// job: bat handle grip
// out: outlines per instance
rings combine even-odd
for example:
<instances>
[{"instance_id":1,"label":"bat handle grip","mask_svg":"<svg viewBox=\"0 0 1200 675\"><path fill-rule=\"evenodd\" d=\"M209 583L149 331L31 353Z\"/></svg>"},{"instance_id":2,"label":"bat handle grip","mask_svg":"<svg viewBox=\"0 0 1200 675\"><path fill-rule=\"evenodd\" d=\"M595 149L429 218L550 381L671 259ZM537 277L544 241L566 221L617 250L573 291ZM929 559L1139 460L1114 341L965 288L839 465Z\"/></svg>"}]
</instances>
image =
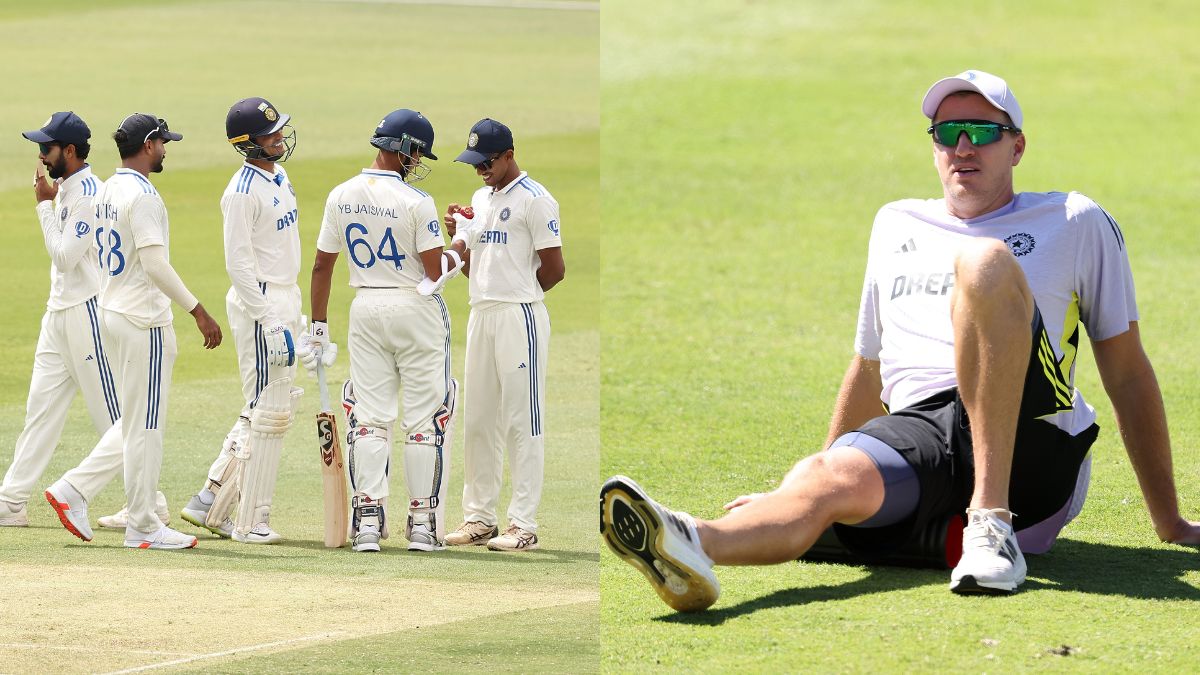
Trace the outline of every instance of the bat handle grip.
<instances>
[{"instance_id":1,"label":"bat handle grip","mask_svg":"<svg viewBox=\"0 0 1200 675\"><path fill-rule=\"evenodd\" d=\"M331 411L330 402L324 366L318 357L316 367L316 373L320 398L321 411L326 412Z\"/></svg>"}]
</instances>

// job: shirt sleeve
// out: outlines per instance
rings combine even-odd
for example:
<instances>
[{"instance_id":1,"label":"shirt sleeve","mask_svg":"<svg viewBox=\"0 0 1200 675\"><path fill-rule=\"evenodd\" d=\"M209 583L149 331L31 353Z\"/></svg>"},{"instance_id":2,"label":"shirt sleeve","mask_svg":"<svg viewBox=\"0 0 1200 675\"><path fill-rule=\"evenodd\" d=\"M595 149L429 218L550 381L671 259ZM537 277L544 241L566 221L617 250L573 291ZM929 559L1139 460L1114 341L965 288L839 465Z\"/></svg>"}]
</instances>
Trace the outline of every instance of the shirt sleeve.
<instances>
[{"instance_id":1,"label":"shirt sleeve","mask_svg":"<svg viewBox=\"0 0 1200 675\"><path fill-rule=\"evenodd\" d=\"M529 206L527 224L530 229L535 250L558 247L562 246L559 225L559 205L552 197L547 194L533 198Z\"/></svg>"},{"instance_id":2,"label":"shirt sleeve","mask_svg":"<svg viewBox=\"0 0 1200 675\"><path fill-rule=\"evenodd\" d=\"M338 223L338 203L340 191L335 189L328 197L317 241L317 250L328 253L341 253L343 242Z\"/></svg>"},{"instance_id":3,"label":"shirt sleeve","mask_svg":"<svg viewBox=\"0 0 1200 675\"><path fill-rule=\"evenodd\" d=\"M65 221L57 217L52 201L45 201L36 205L46 248L55 267L60 270L69 270L78 265L85 255L95 251L95 239L92 232L93 216L90 199L79 197L69 206Z\"/></svg>"},{"instance_id":4,"label":"shirt sleeve","mask_svg":"<svg viewBox=\"0 0 1200 675\"><path fill-rule=\"evenodd\" d=\"M434 201L432 197L428 196L421 199L412 210L412 216L415 228L414 235L414 243L415 249L418 253L437 248L443 248L445 244L441 229L441 220L438 215Z\"/></svg>"},{"instance_id":5,"label":"shirt sleeve","mask_svg":"<svg viewBox=\"0 0 1200 675\"><path fill-rule=\"evenodd\" d=\"M879 315L879 304L878 285L875 278L876 272L874 262L874 228L868 250L866 269L860 300L855 340L855 352L864 358L879 361L882 344L882 327Z\"/></svg>"},{"instance_id":6,"label":"shirt sleeve","mask_svg":"<svg viewBox=\"0 0 1200 675\"><path fill-rule=\"evenodd\" d=\"M259 285L257 263L252 241L253 225L258 215L259 205L256 199L250 195L241 193L230 193L221 199L226 267L233 289L251 317L258 321L263 319L269 311L269 304Z\"/></svg>"},{"instance_id":7,"label":"shirt sleeve","mask_svg":"<svg viewBox=\"0 0 1200 675\"><path fill-rule=\"evenodd\" d=\"M159 245L139 247L140 260L147 276L154 285L172 300L190 312L200 303L188 290L176 272L167 260L165 246Z\"/></svg>"},{"instance_id":8,"label":"shirt sleeve","mask_svg":"<svg viewBox=\"0 0 1200 675\"><path fill-rule=\"evenodd\" d=\"M138 196L130 206L130 225L134 240L133 248L140 249L149 246L165 246L166 242L164 234L167 230L168 224L167 215L164 203L158 195L146 193Z\"/></svg>"},{"instance_id":9,"label":"shirt sleeve","mask_svg":"<svg viewBox=\"0 0 1200 675\"><path fill-rule=\"evenodd\" d=\"M1098 205L1089 200L1076 216L1079 234L1078 238L1079 246L1076 263L1076 285L1079 296L1080 318L1092 340L1101 341L1128 331L1129 323L1138 319L1135 289L1124 236L1115 219Z\"/></svg>"}]
</instances>

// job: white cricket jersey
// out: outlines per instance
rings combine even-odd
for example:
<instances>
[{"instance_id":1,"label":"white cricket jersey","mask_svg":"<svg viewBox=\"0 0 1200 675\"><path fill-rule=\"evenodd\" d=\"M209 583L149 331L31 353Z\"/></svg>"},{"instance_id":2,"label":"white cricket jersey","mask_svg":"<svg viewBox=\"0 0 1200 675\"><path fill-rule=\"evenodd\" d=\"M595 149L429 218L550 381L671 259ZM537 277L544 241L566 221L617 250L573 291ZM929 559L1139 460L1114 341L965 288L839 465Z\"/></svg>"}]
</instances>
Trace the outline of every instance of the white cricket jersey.
<instances>
[{"instance_id":1,"label":"white cricket jersey","mask_svg":"<svg viewBox=\"0 0 1200 675\"><path fill-rule=\"evenodd\" d=\"M536 251L561 246L558 203L544 187L522 172L509 185L495 191L485 186L474 193L471 204L477 220L481 219L468 242L471 253L469 290L471 306L481 308L501 302L524 303L543 300L544 293L535 276L542 263Z\"/></svg>"},{"instance_id":2,"label":"white cricket jersey","mask_svg":"<svg viewBox=\"0 0 1200 675\"><path fill-rule=\"evenodd\" d=\"M321 251L337 254L346 248L350 271L349 282L352 287L415 289L426 274L419 256L421 252L444 246L439 217L433 199L426 193L404 182L398 172L365 168L360 174L334 188L328 198L316 247Z\"/></svg>"},{"instance_id":3,"label":"white cricket jersey","mask_svg":"<svg viewBox=\"0 0 1200 675\"><path fill-rule=\"evenodd\" d=\"M885 205L876 216L871 236L856 338L856 350L862 357L880 361L884 403L894 412L957 385L949 301L954 282L954 257L968 237L989 237L1004 241L1012 250L1029 283L1063 374L1073 384L1075 359L1081 322L1092 340L1104 340L1123 333L1138 316L1133 282L1123 236L1115 220L1093 201L1078 193L1019 193L1008 205L976 219L960 220L948 214L943 200L902 200ZM1076 435L1094 421L1096 414L1075 389L1072 409L1045 419Z\"/></svg>"},{"instance_id":4,"label":"white cricket jersey","mask_svg":"<svg viewBox=\"0 0 1200 675\"><path fill-rule=\"evenodd\" d=\"M95 252L96 242L93 232L93 217L92 200L104 183L92 173L90 166L85 164L80 170L63 180L54 201L45 201L38 204L37 209L47 250L51 257L50 279L51 283L47 306L48 310L61 310L78 305L96 296L100 286L100 273Z\"/></svg>"},{"instance_id":5,"label":"white cricket jersey","mask_svg":"<svg viewBox=\"0 0 1200 675\"><path fill-rule=\"evenodd\" d=\"M300 263L300 246L297 204L294 189L284 169L277 164L273 174L246 162L233 175L222 196L221 207L224 220L224 239L226 267L234 289L252 317L259 320L268 313L268 304L260 286L261 282L290 286L296 284Z\"/></svg>"},{"instance_id":6,"label":"white cricket jersey","mask_svg":"<svg viewBox=\"0 0 1200 675\"><path fill-rule=\"evenodd\" d=\"M120 313L138 328L162 327L172 323L171 300L152 282L141 264L138 249L154 245L163 245L169 263L169 228L165 205L150 181L138 171L119 167L94 198L94 210L101 274L100 306L107 310Z\"/></svg>"}]
</instances>

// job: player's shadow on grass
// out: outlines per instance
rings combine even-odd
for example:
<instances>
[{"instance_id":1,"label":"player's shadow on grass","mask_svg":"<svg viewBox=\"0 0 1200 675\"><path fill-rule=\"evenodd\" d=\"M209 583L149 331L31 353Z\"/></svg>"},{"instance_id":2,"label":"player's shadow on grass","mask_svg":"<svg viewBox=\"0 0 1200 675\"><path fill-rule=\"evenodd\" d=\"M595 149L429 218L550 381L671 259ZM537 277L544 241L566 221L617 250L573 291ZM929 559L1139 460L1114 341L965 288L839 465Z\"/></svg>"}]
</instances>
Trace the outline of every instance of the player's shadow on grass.
<instances>
[{"instance_id":1,"label":"player's shadow on grass","mask_svg":"<svg viewBox=\"0 0 1200 675\"><path fill-rule=\"evenodd\" d=\"M1200 571L1200 551L1195 547L1147 548L1133 548L1064 539L1058 541L1049 554L1028 557L1030 577L1022 587L1022 591L1039 590L1060 590L1105 595L1120 595L1137 599L1177 599L1200 600L1200 589L1184 581L1183 576Z\"/></svg>"},{"instance_id":2,"label":"player's shadow on grass","mask_svg":"<svg viewBox=\"0 0 1200 675\"><path fill-rule=\"evenodd\" d=\"M1200 571L1200 551L1194 547L1176 548L1132 548L1060 539L1051 553L1028 557L1029 575L1020 592L1068 591L1104 595L1118 595L1138 599L1175 600L1200 600L1200 589L1183 580L1183 576ZM844 584L779 590L764 596L730 606L693 614L670 614L655 619L664 622L701 625L718 625L730 619L765 609L849 599L859 596L931 585L946 587L949 580L949 571L873 566L866 577ZM994 596L972 596L970 600L1004 600Z\"/></svg>"}]
</instances>

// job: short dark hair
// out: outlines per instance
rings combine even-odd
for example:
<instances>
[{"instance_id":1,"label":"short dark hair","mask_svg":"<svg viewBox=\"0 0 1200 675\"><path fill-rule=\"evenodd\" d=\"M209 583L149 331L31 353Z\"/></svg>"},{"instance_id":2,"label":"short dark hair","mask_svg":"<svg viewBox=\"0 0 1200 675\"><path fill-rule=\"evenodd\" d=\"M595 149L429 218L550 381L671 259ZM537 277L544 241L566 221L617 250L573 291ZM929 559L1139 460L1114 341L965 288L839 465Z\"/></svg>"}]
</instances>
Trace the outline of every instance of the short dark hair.
<instances>
[{"instance_id":1,"label":"short dark hair","mask_svg":"<svg viewBox=\"0 0 1200 675\"><path fill-rule=\"evenodd\" d=\"M127 132L123 129L119 129L111 135L116 144L121 159L127 159L137 154L141 151L143 144L131 143Z\"/></svg>"},{"instance_id":2,"label":"short dark hair","mask_svg":"<svg viewBox=\"0 0 1200 675\"><path fill-rule=\"evenodd\" d=\"M75 149L75 153L78 158L82 160L86 160L90 152L90 146L88 143L84 142L85 143L71 144L68 145L74 145Z\"/></svg>"}]
</instances>

